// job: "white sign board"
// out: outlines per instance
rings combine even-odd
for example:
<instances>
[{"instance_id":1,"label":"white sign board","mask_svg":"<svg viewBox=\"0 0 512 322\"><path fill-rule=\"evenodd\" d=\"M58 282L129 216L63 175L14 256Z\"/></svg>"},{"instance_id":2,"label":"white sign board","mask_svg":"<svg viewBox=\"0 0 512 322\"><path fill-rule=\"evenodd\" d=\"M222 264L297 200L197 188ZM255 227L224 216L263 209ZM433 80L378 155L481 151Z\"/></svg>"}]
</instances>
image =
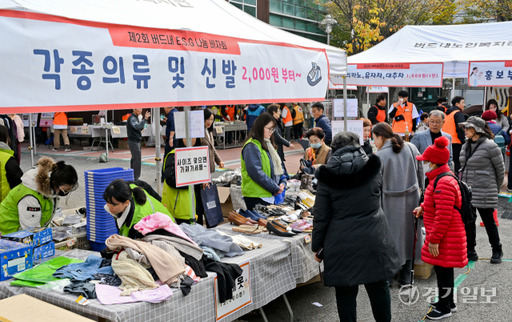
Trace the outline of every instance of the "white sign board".
<instances>
[{"instance_id":1,"label":"white sign board","mask_svg":"<svg viewBox=\"0 0 512 322\"><path fill-rule=\"evenodd\" d=\"M363 121L361 120L347 120L347 131L352 132L358 135L360 139L360 144L362 145L364 144L363 137ZM344 121L334 120L336 121L332 121L332 134L333 138L337 133L345 131L344 125Z\"/></svg>"},{"instance_id":2,"label":"white sign board","mask_svg":"<svg viewBox=\"0 0 512 322\"><path fill-rule=\"evenodd\" d=\"M470 86L474 86L511 87L512 85L512 59L507 61L489 61L469 62L468 77L468 82Z\"/></svg>"},{"instance_id":3,"label":"white sign board","mask_svg":"<svg viewBox=\"0 0 512 322\"><path fill-rule=\"evenodd\" d=\"M247 262L239 266L243 269L242 275L235 280L235 286L233 292L233 298L222 303L219 302L218 289L217 285L218 281L217 277L215 277L215 284L214 282L215 289L216 311L216 322L228 316L249 304L252 303L251 288L250 262Z\"/></svg>"},{"instance_id":4,"label":"white sign board","mask_svg":"<svg viewBox=\"0 0 512 322\"><path fill-rule=\"evenodd\" d=\"M389 88L384 86L367 86L366 88L366 92L369 93L389 93Z\"/></svg>"},{"instance_id":5,"label":"white sign board","mask_svg":"<svg viewBox=\"0 0 512 322\"><path fill-rule=\"evenodd\" d=\"M209 154L207 146L199 146L201 147L179 148L175 149L175 162L176 186L180 187L210 182Z\"/></svg>"},{"instance_id":6,"label":"white sign board","mask_svg":"<svg viewBox=\"0 0 512 322\"><path fill-rule=\"evenodd\" d=\"M357 117L358 115L358 100L356 99L347 99L347 117ZM343 106L344 102L344 99L333 99L332 105L333 104L334 117L345 117L344 114L344 110Z\"/></svg>"},{"instance_id":7,"label":"white sign board","mask_svg":"<svg viewBox=\"0 0 512 322\"><path fill-rule=\"evenodd\" d=\"M204 110L196 110L194 111L189 111L189 136L192 138L200 138L204 137L205 130L204 121ZM180 138L185 138L186 136L185 116L185 112L174 112L175 132L175 137L179 139Z\"/></svg>"},{"instance_id":8,"label":"white sign board","mask_svg":"<svg viewBox=\"0 0 512 322\"><path fill-rule=\"evenodd\" d=\"M121 109L134 106L144 108L165 106L212 105L234 103L257 103L284 98L300 102L320 101L325 97L329 71L326 50L244 39L181 29L161 29L74 20L37 13L4 10L0 15L0 28L3 36L0 50L3 62L0 80L1 107L6 109L3 113L31 111L36 112L48 110L60 111L114 109ZM20 89L30 88L30 95L20 95Z\"/></svg>"},{"instance_id":9,"label":"white sign board","mask_svg":"<svg viewBox=\"0 0 512 322\"><path fill-rule=\"evenodd\" d=\"M444 63L371 63L369 64L348 64L348 69L347 84L362 86L382 86L405 87L442 87L443 73Z\"/></svg>"}]
</instances>

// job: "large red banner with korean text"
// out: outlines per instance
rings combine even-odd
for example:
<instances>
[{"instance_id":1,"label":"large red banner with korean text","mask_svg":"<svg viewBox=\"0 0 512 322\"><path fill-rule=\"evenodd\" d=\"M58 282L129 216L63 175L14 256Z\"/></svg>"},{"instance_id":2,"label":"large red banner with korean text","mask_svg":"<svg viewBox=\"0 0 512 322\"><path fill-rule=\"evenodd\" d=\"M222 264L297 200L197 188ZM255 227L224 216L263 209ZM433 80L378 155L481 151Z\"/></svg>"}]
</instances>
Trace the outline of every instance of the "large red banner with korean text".
<instances>
[{"instance_id":1,"label":"large red banner with korean text","mask_svg":"<svg viewBox=\"0 0 512 322\"><path fill-rule=\"evenodd\" d=\"M307 102L324 99L328 84L328 63L325 50L301 47L288 44L249 40L186 30L174 30L150 28L83 21L22 11L0 10L1 47L0 108L6 113L108 109L143 107L210 105L235 103L288 102Z\"/></svg>"},{"instance_id":2,"label":"large red banner with korean text","mask_svg":"<svg viewBox=\"0 0 512 322\"><path fill-rule=\"evenodd\" d=\"M366 86L416 87L442 87L443 73L443 63L373 63L369 64L348 64L348 69L347 84L351 85Z\"/></svg>"},{"instance_id":3,"label":"large red banner with korean text","mask_svg":"<svg viewBox=\"0 0 512 322\"><path fill-rule=\"evenodd\" d=\"M473 61L469 62L468 75L468 85L475 87L485 86L500 87L512 87L512 60L504 60L502 61Z\"/></svg>"}]
</instances>

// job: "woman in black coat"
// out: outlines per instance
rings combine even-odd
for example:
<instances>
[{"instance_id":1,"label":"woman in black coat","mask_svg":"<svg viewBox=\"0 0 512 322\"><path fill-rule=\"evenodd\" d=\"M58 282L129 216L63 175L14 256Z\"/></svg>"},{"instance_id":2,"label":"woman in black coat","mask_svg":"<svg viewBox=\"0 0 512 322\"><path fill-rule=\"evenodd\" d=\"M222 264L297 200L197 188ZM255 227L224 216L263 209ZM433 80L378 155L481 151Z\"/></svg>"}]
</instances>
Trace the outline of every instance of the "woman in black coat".
<instances>
[{"instance_id":1,"label":"woman in black coat","mask_svg":"<svg viewBox=\"0 0 512 322\"><path fill-rule=\"evenodd\" d=\"M356 321L356 300L359 284L364 284L370 299L374 318L378 321L391 321L390 295L388 282L400 268L397 250L392 238L386 218L380 205L382 183L381 160L375 155L367 156L359 144L359 136L350 132L341 132L334 137L331 145L333 153L327 164L317 169L316 176L319 182L314 209L314 223L312 249L315 253L315 259L319 261L324 260L324 285L335 287L338 312L341 321Z\"/></svg>"}]
</instances>

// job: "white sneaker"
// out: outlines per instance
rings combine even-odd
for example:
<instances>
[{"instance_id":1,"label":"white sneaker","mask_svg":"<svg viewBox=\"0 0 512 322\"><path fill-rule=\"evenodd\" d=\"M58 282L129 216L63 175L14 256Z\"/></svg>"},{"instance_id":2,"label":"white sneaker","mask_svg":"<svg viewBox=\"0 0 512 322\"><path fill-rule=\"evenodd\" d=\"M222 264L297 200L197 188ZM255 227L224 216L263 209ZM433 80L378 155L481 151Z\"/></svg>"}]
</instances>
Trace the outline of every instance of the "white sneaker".
<instances>
[{"instance_id":1,"label":"white sneaker","mask_svg":"<svg viewBox=\"0 0 512 322\"><path fill-rule=\"evenodd\" d=\"M67 149L66 147L65 152L70 152L72 150L68 148Z\"/></svg>"},{"instance_id":2,"label":"white sneaker","mask_svg":"<svg viewBox=\"0 0 512 322\"><path fill-rule=\"evenodd\" d=\"M58 149L56 148L52 148L52 151L58 151Z\"/></svg>"}]
</instances>

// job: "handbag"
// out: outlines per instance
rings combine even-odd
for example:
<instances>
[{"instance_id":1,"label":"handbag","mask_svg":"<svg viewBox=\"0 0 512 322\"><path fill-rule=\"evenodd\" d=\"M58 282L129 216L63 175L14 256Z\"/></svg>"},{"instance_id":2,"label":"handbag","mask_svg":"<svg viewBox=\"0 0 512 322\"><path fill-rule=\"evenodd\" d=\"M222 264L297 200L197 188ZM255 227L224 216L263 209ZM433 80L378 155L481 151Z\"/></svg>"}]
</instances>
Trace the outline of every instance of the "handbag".
<instances>
[{"instance_id":1,"label":"handbag","mask_svg":"<svg viewBox=\"0 0 512 322\"><path fill-rule=\"evenodd\" d=\"M204 213L209 227L214 227L223 222L224 220L220 203L217 186L213 184L209 187L200 190L201 198L204 210Z\"/></svg>"}]
</instances>

